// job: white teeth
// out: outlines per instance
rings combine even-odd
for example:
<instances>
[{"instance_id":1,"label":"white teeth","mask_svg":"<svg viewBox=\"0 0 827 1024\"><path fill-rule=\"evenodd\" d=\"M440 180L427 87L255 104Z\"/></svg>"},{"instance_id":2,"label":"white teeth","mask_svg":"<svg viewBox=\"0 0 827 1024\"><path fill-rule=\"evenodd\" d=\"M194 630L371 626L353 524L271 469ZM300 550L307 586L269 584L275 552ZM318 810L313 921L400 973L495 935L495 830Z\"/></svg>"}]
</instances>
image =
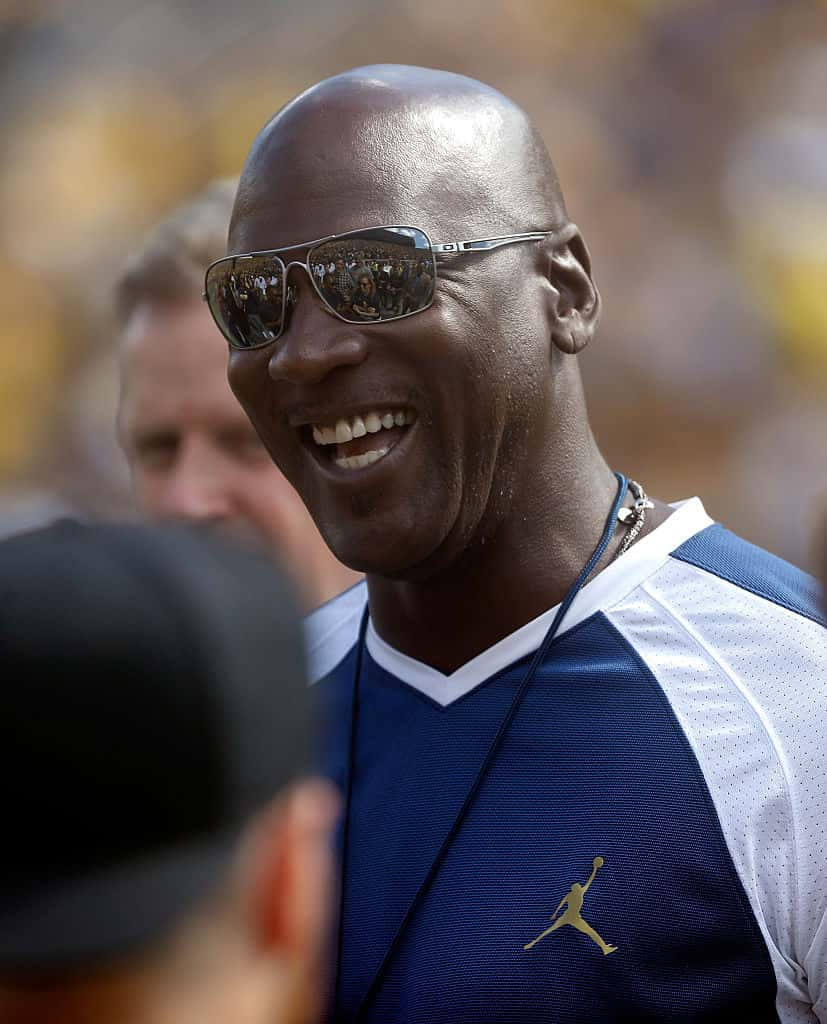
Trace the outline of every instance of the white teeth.
<instances>
[{"instance_id":1,"label":"white teeth","mask_svg":"<svg viewBox=\"0 0 827 1024\"><path fill-rule=\"evenodd\" d=\"M338 420L334 427L318 425L312 425L312 436L315 443L321 446L346 443L354 439L395 427L409 425L415 422L416 416L413 410L404 410L400 410L381 412L372 410L364 415L355 415L348 420L344 418Z\"/></svg>"},{"instance_id":2,"label":"white teeth","mask_svg":"<svg viewBox=\"0 0 827 1024\"><path fill-rule=\"evenodd\" d=\"M335 432L335 439L336 443L347 443L353 439L353 432L350 426L346 420L341 419L336 423Z\"/></svg>"},{"instance_id":3,"label":"white teeth","mask_svg":"<svg viewBox=\"0 0 827 1024\"><path fill-rule=\"evenodd\" d=\"M389 450L388 446L379 449L370 451L362 454L348 457L341 457L334 460L339 467L347 469L357 469L362 468L375 462L382 458Z\"/></svg>"}]
</instances>

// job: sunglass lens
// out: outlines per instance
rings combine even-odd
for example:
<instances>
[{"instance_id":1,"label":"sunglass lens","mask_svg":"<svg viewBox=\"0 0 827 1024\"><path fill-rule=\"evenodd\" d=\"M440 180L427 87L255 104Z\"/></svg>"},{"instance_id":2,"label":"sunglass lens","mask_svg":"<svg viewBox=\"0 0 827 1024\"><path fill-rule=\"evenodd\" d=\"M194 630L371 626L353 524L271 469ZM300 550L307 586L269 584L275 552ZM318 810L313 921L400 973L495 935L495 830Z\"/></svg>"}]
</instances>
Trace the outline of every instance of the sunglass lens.
<instances>
[{"instance_id":1,"label":"sunglass lens","mask_svg":"<svg viewBox=\"0 0 827 1024\"><path fill-rule=\"evenodd\" d=\"M422 231L408 227L385 227L350 233L316 247L309 252L309 261L318 290L327 305L347 321L357 323L395 319L427 308L432 301L435 284L435 263L430 241Z\"/></svg>"},{"instance_id":2,"label":"sunglass lens","mask_svg":"<svg viewBox=\"0 0 827 1024\"><path fill-rule=\"evenodd\" d=\"M278 258L267 255L247 257L228 258L210 268L206 281L207 300L214 319L232 347L242 349L254 348L271 343L281 334L283 321L284 285L284 265Z\"/></svg>"}]
</instances>

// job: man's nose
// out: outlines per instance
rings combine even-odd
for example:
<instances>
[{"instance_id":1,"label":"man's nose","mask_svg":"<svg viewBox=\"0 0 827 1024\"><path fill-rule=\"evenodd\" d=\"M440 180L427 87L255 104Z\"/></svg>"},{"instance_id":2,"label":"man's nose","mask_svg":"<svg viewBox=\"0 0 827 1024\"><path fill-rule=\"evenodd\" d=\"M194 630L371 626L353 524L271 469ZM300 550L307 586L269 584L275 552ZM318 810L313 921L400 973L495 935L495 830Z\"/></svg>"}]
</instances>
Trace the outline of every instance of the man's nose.
<instances>
[{"instance_id":1,"label":"man's nose","mask_svg":"<svg viewBox=\"0 0 827 1024\"><path fill-rule=\"evenodd\" d=\"M210 446L202 441L188 439L182 442L174 465L169 471L157 496L157 514L164 519L174 519L203 524L222 521L233 516L233 504L227 477L227 468L221 453L210 450Z\"/></svg>"},{"instance_id":2,"label":"man's nose","mask_svg":"<svg viewBox=\"0 0 827 1024\"><path fill-rule=\"evenodd\" d=\"M368 355L368 343L365 332L359 329L359 325L349 324L327 312L308 275L294 274L291 284L293 300L284 332L275 344L275 350L268 364L269 375L274 381L287 380L293 383L316 384L336 369L359 365ZM287 274L297 265L291 264Z\"/></svg>"}]
</instances>

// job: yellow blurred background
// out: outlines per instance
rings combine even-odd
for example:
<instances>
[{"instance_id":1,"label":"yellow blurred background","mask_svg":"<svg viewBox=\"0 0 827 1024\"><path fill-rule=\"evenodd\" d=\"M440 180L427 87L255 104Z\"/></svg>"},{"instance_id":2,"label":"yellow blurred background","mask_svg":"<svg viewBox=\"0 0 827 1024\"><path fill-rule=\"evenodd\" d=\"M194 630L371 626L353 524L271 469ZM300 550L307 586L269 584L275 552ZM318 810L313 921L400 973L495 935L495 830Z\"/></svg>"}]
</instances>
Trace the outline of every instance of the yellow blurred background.
<instances>
[{"instance_id":1,"label":"yellow blurred background","mask_svg":"<svg viewBox=\"0 0 827 1024\"><path fill-rule=\"evenodd\" d=\"M827 5L821 0L258 0L246 1L0 0L0 282L0 534L60 513L94 517L130 514L125 468L112 431L117 389L113 352L112 285L120 267L152 222L215 176L237 173L254 133L285 100L323 76L366 62L412 63L449 69L488 81L522 104L538 122L556 160L570 209L591 248L605 311L598 341L582 359L594 424L612 465L637 477L651 494L670 500L700 493L712 515L742 534L806 568L813 565L814 537L827 507Z\"/></svg>"}]
</instances>

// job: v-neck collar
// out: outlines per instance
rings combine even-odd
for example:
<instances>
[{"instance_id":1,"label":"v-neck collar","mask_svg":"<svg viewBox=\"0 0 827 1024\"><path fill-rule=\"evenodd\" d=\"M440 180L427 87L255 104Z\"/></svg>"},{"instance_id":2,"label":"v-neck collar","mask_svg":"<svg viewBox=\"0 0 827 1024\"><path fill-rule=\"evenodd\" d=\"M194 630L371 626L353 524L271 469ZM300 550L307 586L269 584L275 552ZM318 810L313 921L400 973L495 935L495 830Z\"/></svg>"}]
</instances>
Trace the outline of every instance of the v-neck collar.
<instances>
[{"instance_id":1,"label":"v-neck collar","mask_svg":"<svg viewBox=\"0 0 827 1024\"><path fill-rule=\"evenodd\" d=\"M367 651L377 664L398 679L443 707L447 707L509 665L535 650L541 642L557 610L556 605L499 641L450 674L446 674L397 650L381 638L370 620L366 637ZM691 537L713 523L698 497L672 504L675 511L658 527L602 571L580 591L559 628L560 636L598 611L611 608L663 565L674 550ZM352 647L357 638L359 623L367 598L367 585L362 582L310 615L306 621L311 678L317 680L333 669Z\"/></svg>"}]
</instances>

